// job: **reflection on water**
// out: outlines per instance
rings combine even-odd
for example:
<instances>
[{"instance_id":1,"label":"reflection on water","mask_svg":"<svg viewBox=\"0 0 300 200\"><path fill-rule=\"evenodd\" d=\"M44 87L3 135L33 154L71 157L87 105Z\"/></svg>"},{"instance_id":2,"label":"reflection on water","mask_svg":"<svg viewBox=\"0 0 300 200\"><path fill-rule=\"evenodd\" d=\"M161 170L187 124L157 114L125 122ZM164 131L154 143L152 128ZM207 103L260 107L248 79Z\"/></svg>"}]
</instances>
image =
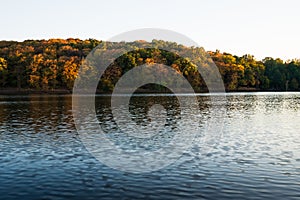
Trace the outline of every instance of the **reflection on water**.
<instances>
[{"instance_id":1,"label":"reflection on water","mask_svg":"<svg viewBox=\"0 0 300 200\"><path fill-rule=\"evenodd\" d=\"M151 198L155 199L174 198L237 199L260 199L264 198L285 199L298 199L300 191L300 139L299 135L300 125L300 93L266 93L236 94L232 93L227 95L227 101L220 101L220 106L226 107L226 116L223 127L223 135L218 144L214 145L209 153L201 154L201 146L196 143L175 163L159 171L143 174L133 174L122 172L106 167L91 156L80 141L76 131L72 117L71 96L0 96L0 193L1 199L33 199L70 198L74 199L119 198ZM150 120L146 114L150 106L160 103L167 110L167 126L170 133L181 125L175 122L180 116L180 108L175 97L171 96L149 95L145 96L137 95L131 99L131 118L138 124L147 124ZM118 140L113 133L117 128L112 116L110 106L110 98L106 96L97 96L96 101L97 116L102 127L112 139ZM214 111L214 116L218 116L218 110L212 110L209 96L205 95L198 96L200 113L200 119L199 128L203 127ZM122 141L129 145L133 142L123 137ZM189 131L195 127L183 127Z\"/></svg>"}]
</instances>

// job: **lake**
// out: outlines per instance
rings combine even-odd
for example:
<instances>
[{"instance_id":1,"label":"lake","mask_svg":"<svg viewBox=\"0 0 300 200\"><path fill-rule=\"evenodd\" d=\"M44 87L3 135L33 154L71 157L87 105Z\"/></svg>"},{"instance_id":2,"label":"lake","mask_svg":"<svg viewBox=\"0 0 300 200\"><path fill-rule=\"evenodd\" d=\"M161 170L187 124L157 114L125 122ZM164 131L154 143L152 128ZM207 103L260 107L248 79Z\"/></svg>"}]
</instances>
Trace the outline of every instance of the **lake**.
<instances>
[{"instance_id":1,"label":"lake","mask_svg":"<svg viewBox=\"0 0 300 200\"><path fill-rule=\"evenodd\" d=\"M226 110L226 116L218 114L218 109L210 109L211 105L209 95L198 95L199 109L199 123L196 127L200 130L211 117L215 116L216 121L222 120L222 134L216 143L211 145L208 151L202 153L202 147L195 139L191 148L187 149L177 161L159 170L145 173L132 173L111 168L100 162L88 151L80 139L75 127L72 112L72 96L59 95L0 96L0 199L97 199L101 198L112 199L187 199L300 199L300 93L285 92L271 93L228 93L226 99L218 101L219 105ZM131 114L138 124L148 123L145 106L154 103L163 105L167 108L169 129L164 133L172 136L172 132L178 127L192 132L196 126L184 127L176 121L181 112L176 97L169 95L137 95L131 98ZM110 138L130 149L133 142L124 136L118 141L120 134L114 134L116 127L110 109L110 97L98 95L96 99L96 109L99 122ZM164 145L169 140L161 140L160 145ZM120 107L119 114L124 113ZM187 101L192 97L186 96Z\"/></svg>"}]
</instances>

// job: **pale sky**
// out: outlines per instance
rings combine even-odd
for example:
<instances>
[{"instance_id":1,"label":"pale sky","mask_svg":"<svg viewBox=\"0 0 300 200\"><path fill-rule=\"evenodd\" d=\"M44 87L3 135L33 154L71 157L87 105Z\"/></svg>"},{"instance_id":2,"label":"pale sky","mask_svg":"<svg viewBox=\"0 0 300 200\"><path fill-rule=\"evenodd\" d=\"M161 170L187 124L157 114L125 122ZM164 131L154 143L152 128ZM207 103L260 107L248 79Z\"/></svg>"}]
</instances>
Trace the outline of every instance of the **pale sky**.
<instances>
[{"instance_id":1,"label":"pale sky","mask_svg":"<svg viewBox=\"0 0 300 200\"><path fill-rule=\"evenodd\" d=\"M104 40L123 32L141 28L162 28L172 30L185 35L192 39L207 50L220 50L240 56L247 53L254 55L258 60L268 56L285 59L300 58L300 0L253 0L249 1L237 0L155 0L148 1L144 0L57 0L0 0L0 40L16 40L21 41L28 39L71 38L87 39L92 38Z\"/></svg>"}]
</instances>

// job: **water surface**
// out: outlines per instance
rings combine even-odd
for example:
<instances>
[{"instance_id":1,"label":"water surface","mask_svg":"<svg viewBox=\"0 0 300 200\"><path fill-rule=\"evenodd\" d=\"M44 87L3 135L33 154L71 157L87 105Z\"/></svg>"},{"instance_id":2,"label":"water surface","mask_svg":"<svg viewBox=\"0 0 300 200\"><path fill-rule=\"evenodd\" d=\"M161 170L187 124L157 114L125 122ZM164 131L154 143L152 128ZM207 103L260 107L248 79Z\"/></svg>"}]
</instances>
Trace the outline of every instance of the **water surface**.
<instances>
[{"instance_id":1,"label":"water surface","mask_svg":"<svg viewBox=\"0 0 300 200\"><path fill-rule=\"evenodd\" d=\"M223 121L223 135L219 142L211 147L209 152L203 154L201 145L195 144L176 162L161 170L143 174L136 174L128 173L109 168L98 161L88 152L78 137L72 117L72 105L71 96L49 96L45 95L13 96L0 96L0 199L83 199L117 198L130 199L134 198L173 199L189 198L194 199L299 199L300 193L300 93L229 93L226 101L220 100L219 104L226 109L226 116ZM181 111L175 97L158 95L138 95L132 98L131 104L132 108L131 112L137 123L147 123L147 106L158 102L167 108L169 119L169 131L172 135L172 128L182 125L175 122ZM103 129L107 131L110 137L118 142L118 137L114 134L115 124L110 112L110 96L96 96L96 103L97 115ZM209 95L199 95L200 129L213 114L218 121L218 110L212 110ZM126 137L122 137L121 143L126 144L130 148L131 141L126 141ZM196 127L183 127L187 130L191 130Z\"/></svg>"}]
</instances>

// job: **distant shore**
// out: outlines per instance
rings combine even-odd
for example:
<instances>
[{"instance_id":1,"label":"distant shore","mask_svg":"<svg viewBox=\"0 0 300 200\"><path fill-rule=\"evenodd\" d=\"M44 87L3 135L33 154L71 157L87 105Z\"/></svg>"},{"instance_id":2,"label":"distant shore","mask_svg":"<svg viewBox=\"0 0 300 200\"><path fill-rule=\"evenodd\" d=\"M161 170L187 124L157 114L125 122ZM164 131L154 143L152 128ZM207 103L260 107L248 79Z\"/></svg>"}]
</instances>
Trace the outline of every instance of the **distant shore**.
<instances>
[{"instance_id":1,"label":"distant shore","mask_svg":"<svg viewBox=\"0 0 300 200\"><path fill-rule=\"evenodd\" d=\"M72 94L72 90L66 89L61 89L41 90L28 89L8 88L1 88L0 91L0 95L21 95L40 94L44 94L61 95ZM240 88L236 90L229 90L225 92L285 92L285 90L263 90L255 88ZM171 92L153 90L141 89L138 90L134 92L137 93L169 93ZM98 90L96 93L99 94L109 94L112 92L106 92ZM200 93L208 93L208 91L203 91L201 92L197 92ZM290 92L294 92L292 91L287 91Z\"/></svg>"}]
</instances>

